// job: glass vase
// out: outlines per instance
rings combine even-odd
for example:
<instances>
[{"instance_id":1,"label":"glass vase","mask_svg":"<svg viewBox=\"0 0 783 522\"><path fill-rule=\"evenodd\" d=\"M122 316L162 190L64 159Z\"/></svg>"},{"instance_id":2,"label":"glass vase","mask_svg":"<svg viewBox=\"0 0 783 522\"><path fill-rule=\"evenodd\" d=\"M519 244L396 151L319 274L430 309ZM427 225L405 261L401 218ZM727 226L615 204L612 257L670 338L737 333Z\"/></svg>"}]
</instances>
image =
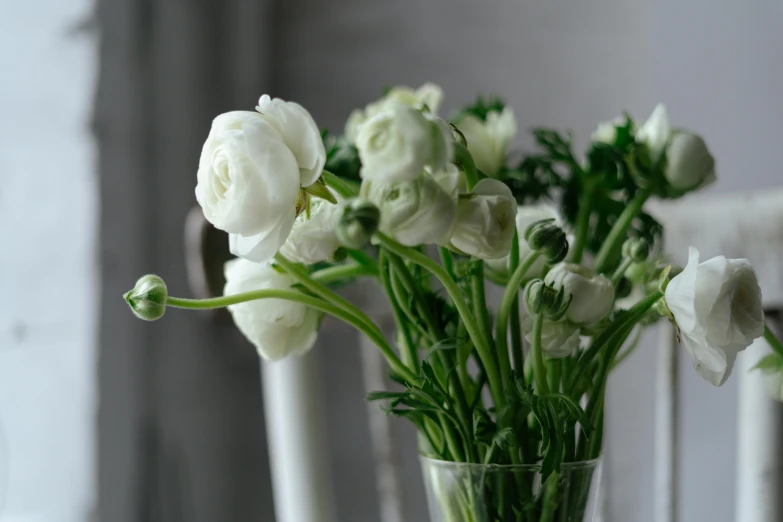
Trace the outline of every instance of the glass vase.
<instances>
[{"instance_id":1,"label":"glass vase","mask_svg":"<svg viewBox=\"0 0 783 522\"><path fill-rule=\"evenodd\" d=\"M540 465L488 465L460 463L437 460L422 456L421 459L431 522L593 522L595 514L600 483L600 460L563 464L559 473L552 473L542 485Z\"/></svg>"}]
</instances>

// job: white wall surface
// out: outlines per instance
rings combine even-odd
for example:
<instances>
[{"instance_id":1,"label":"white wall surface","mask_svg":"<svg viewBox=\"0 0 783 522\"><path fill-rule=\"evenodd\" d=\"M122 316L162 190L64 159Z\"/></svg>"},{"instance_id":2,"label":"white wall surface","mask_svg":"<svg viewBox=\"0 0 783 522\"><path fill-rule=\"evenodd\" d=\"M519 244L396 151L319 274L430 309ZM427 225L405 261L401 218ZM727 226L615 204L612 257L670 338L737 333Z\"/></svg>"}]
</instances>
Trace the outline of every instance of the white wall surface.
<instances>
[{"instance_id":1,"label":"white wall surface","mask_svg":"<svg viewBox=\"0 0 783 522\"><path fill-rule=\"evenodd\" d=\"M97 278L95 259L95 230L97 221L96 182L93 166L94 153L89 125L96 68L94 37L74 30L91 13L91 0L49 0L23 1L3 0L0 4L0 182L0 412L0 484L9 477L4 505L0 509L0 522L83 522L88 519L93 499L94 350Z\"/></svg>"}]
</instances>

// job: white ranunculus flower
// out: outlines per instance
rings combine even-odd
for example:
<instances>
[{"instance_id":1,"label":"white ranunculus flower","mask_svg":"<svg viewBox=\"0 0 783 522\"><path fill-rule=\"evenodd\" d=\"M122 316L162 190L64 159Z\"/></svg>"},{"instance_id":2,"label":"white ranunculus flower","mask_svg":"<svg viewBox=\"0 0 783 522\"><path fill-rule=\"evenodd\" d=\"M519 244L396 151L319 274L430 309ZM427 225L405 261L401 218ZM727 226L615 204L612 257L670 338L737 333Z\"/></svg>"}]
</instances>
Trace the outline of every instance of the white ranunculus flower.
<instances>
[{"instance_id":1,"label":"white ranunculus flower","mask_svg":"<svg viewBox=\"0 0 783 522\"><path fill-rule=\"evenodd\" d=\"M485 122L472 115L467 115L460 120L457 125L467 141L467 147L477 167L490 177L496 177L501 169L505 164L508 146L515 137L517 130L517 123L513 110L509 107L505 107L502 112L490 111L487 115Z\"/></svg>"},{"instance_id":2,"label":"white ranunculus flower","mask_svg":"<svg viewBox=\"0 0 783 522\"><path fill-rule=\"evenodd\" d=\"M309 218L304 210L296 219L290 234L279 252L292 261L299 263L308 264L332 260L336 250L341 246L336 234L336 228L342 209L341 205L332 203L320 198L312 198Z\"/></svg>"},{"instance_id":3,"label":"white ranunculus flower","mask_svg":"<svg viewBox=\"0 0 783 522\"><path fill-rule=\"evenodd\" d=\"M647 121L640 128L636 135L636 140L647 145L653 161L657 162L665 150L672 132L669 122L667 112L664 104L658 104L654 109Z\"/></svg>"},{"instance_id":4,"label":"white ranunculus flower","mask_svg":"<svg viewBox=\"0 0 783 522\"><path fill-rule=\"evenodd\" d=\"M364 180L360 192L361 196L373 203L380 209L380 230L396 239L404 245L411 246L445 241L453 227L457 210L457 194L455 189L458 185L459 172L454 168L439 172L436 177L425 172L412 181L390 182Z\"/></svg>"},{"instance_id":5,"label":"white ranunculus flower","mask_svg":"<svg viewBox=\"0 0 783 522\"><path fill-rule=\"evenodd\" d=\"M209 135L202 150L197 177L196 197L208 221L218 228L229 233L231 251L236 255L259 262L271 259L285 241L294 222L299 191L301 187L311 185L320 176L325 160L325 150L316 126L308 112L297 104L263 96L258 107L261 112L237 111L223 114L215 118Z\"/></svg>"},{"instance_id":6,"label":"white ranunculus flower","mask_svg":"<svg viewBox=\"0 0 783 522\"><path fill-rule=\"evenodd\" d=\"M238 328L255 347L262 358L273 361L280 360L290 355L300 355L310 350L315 342L321 313L307 306L282 299L261 299L233 305L228 307ZM289 275L279 272L269 263L255 263L242 259L234 259L225 264L226 283L223 295L232 295L253 290L266 289L291 289L295 282Z\"/></svg>"},{"instance_id":7,"label":"white ranunculus flower","mask_svg":"<svg viewBox=\"0 0 783 522\"><path fill-rule=\"evenodd\" d=\"M596 129L591 136L591 141L594 142L605 143L613 146L617 140L617 127L623 127L626 123L625 117L617 117L610 121L606 121L600 122Z\"/></svg>"},{"instance_id":8,"label":"white ranunculus flower","mask_svg":"<svg viewBox=\"0 0 783 522\"><path fill-rule=\"evenodd\" d=\"M541 332L542 350L545 354L551 358L562 358L567 357L574 353L579 347L580 343L580 333L579 329L565 321L552 321L544 319ZM525 339L531 344L533 340L533 334L534 318L523 304L520 308L521 327L525 333Z\"/></svg>"},{"instance_id":9,"label":"white ranunculus flower","mask_svg":"<svg viewBox=\"0 0 783 522\"><path fill-rule=\"evenodd\" d=\"M673 133L666 151L666 162L665 176L670 185L679 191L688 191L705 186L715 181L715 160L711 155L703 139L699 136L691 132L678 130Z\"/></svg>"},{"instance_id":10,"label":"white ranunculus flower","mask_svg":"<svg viewBox=\"0 0 783 522\"><path fill-rule=\"evenodd\" d=\"M443 98L443 91L438 85L427 83L415 90L405 86L398 86L391 88L384 97L367 105L364 109L358 109L352 112L346 123L345 136L349 142L355 143L359 127L375 115L385 110L389 103L402 103L418 109L425 105L434 115L439 111Z\"/></svg>"},{"instance_id":11,"label":"white ranunculus flower","mask_svg":"<svg viewBox=\"0 0 783 522\"><path fill-rule=\"evenodd\" d=\"M688 191L705 186L715 181L715 161L709 151L703 138L689 131L680 129L672 129L669 123L667 114L664 104L659 104L637 134L637 141L646 144L651 153L652 160L657 163L665 155L664 175L671 186L678 191Z\"/></svg>"},{"instance_id":12,"label":"white ranunculus flower","mask_svg":"<svg viewBox=\"0 0 783 522\"><path fill-rule=\"evenodd\" d=\"M754 269L746 259L727 259L721 255L699 264L699 251L690 247L688 264L684 270L670 281L665 292L666 303L678 326L686 349L694 359L694 367L704 379L717 386L722 385L730 375L738 352L743 350L763 334L765 324L761 298L761 292Z\"/></svg>"},{"instance_id":13,"label":"white ranunculus flower","mask_svg":"<svg viewBox=\"0 0 783 522\"><path fill-rule=\"evenodd\" d=\"M510 189L500 181L492 179L482 179L474 187L472 193L460 199L457 208L457 219L449 241L452 247L466 254L486 260L503 258L509 254L514 235L517 203Z\"/></svg>"},{"instance_id":14,"label":"white ranunculus flower","mask_svg":"<svg viewBox=\"0 0 783 522\"><path fill-rule=\"evenodd\" d=\"M272 98L268 95L262 95L256 110L280 133L286 146L290 149L297 161L300 172L300 185L305 188L317 181L321 174L326 158L326 153L321 134L313 118L305 108L294 102L289 102L276 98Z\"/></svg>"},{"instance_id":15,"label":"white ranunculus flower","mask_svg":"<svg viewBox=\"0 0 783 522\"><path fill-rule=\"evenodd\" d=\"M611 312L614 300L614 287L609 279L603 275L597 274L591 269L580 265L568 263L559 263L550 270L545 277L545 282L551 285L557 290L564 287L566 295L570 294L572 298L565 317L573 323L586 325L596 323L605 317Z\"/></svg>"},{"instance_id":16,"label":"white ranunculus flower","mask_svg":"<svg viewBox=\"0 0 783 522\"><path fill-rule=\"evenodd\" d=\"M557 226L564 228L565 223L557 210L554 206L547 204L533 204L529 205L519 206L516 216L516 228L518 232L519 244L519 257L521 263L533 252L524 237L525 232L529 226L538 221L548 219L554 219ZM546 259L542 256L540 256L528 270L526 277L540 277L544 270L546 263ZM495 260L488 260L487 264L494 270L501 273L507 273L509 260L508 256ZM570 245L574 237L571 234L566 234Z\"/></svg>"},{"instance_id":17,"label":"white ranunculus flower","mask_svg":"<svg viewBox=\"0 0 783 522\"><path fill-rule=\"evenodd\" d=\"M427 165L437 171L445 167L452 154L452 137L447 125L435 117L423 114L417 110L405 104L396 102L388 104L385 110L377 114L360 127L356 141L356 146L362 163L361 174L363 179L375 181L410 181L420 175Z\"/></svg>"}]
</instances>

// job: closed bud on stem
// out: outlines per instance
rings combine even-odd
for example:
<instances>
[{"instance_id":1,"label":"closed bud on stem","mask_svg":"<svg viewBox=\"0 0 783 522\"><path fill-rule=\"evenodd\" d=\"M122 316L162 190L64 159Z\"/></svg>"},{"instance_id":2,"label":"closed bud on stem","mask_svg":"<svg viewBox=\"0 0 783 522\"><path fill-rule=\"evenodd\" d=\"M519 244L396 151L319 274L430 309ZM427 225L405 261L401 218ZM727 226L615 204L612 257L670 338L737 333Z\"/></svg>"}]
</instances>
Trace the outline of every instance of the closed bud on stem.
<instances>
[{"instance_id":1,"label":"closed bud on stem","mask_svg":"<svg viewBox=\"0 0 783 522\"><path fill-rule=\"evenodd\" d=\"M555 264L564 260L568 252L569 247L567 237L564 231L556 224L555 219L544 219L533 223L525 230L524 237L527 243L532 250L540 252L546 259L549 264Z\"/></svg>"},{"instance_id":2,"label":"closed bud on stem","mask_svg":"<svg viewBox=\"0 0 783 522\"><path fill-rule=\"evenodd\" d=\"M566 296L564 288L557 290L540 279L534 279L528 283L525 289L525 299L527 310L532 314L543 314L552 321L558 321L565 315L572 298L570 294Z\"/></svg>"},{"instance_id":3,"label":"closed bud on stem","mask_svg":"<svg viewBox=\"0 0 783 522\"><path fill-rule=\"evenodd\" d=\"M376 205L368 201L356 198L346 203L342 214L339 218L339 220L336 230L337 237L342 244L349 248L360 248L367 244L372 236L378 229L380 221L380 211Z\"/></svg>"},{"instance_id":4,"label":"closed bud on stem","mask_svg":"<svg viewBox=\"0 0 783 522\"><path fill-rule=\"evenodd\" d=\"M149 321L153 321L160 318L164 315L168 298L167 287L162 278L157 275L149 274L140 278L136 283L135 287L123 296L133 312L138 318Z\"/></svg>"},{"instance_id":5,"label":"closed bud on stem","mask_svg":"<svg viewBox=\"0 0 783 522\"><path fill-rule=\"evenodd\" d=\"M641 263L647 260L650 252L650 244L645 238L630 238L624 242L622 249L623 256L636 263Z\"/></svg>"}]
</instances>

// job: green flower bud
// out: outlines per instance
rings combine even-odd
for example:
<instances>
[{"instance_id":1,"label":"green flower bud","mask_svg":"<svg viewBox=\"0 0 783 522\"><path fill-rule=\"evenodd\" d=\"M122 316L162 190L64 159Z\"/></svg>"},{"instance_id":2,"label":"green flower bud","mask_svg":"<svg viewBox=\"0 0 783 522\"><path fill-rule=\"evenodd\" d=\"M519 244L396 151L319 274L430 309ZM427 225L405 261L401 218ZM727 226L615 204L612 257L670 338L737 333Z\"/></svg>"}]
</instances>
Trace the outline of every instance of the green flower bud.
<instances>
[{"instance_id":1,"label":"green flower bud","mask_svg":"<svg viewBox=\"0 0 783 522\"><path fill-rule=\"evenodd\" d=\"M564 231L556 225L554 219L545 219L532 223L526 230L524 236L526 241L531 249L535 251L541 252L549 264L555 264L564 260L568 252L569 247L567 237Z\"/></svg>"},{"instance_id":2,"label":"green flower bud","mask_svg":"<svg viewBox=\"0 0 783 522\"><path fill-rule=\"evenodd\" d=\"M647 260L650 252L650 245L648 241L643 238L630 238L624 242L622 249L622 256L629 258L634 262L641 263Z\"/></svg>"},{"instance_id":3,"label":"green flower bud","mask_svg":"<svg viewBox=\"0 0 783 522\"><path fill-rule=\"evenodd\" d=\"M123 296L126 301L135 315L142 320L153 321L159 319L164 315L168 298L167 287L163 279L156 275L148 274L140 278L136 283L135 287Z\"/></svg>"},{"instance_id":4,"label":"green flower bud","mask_svg":"<svg viewBox=\"0 0 783 522\"><path fill-rule=\"evenodd\" d=\"M543 307L545 287L543 280L539 279L533 279L526 285L525 292L525 301L527 309L531 314L536 314L541 313Z\"/></svg>"},{"instance_id":5,"label":"green flower bud","mask_svg":"<svg viewBox=\"0 0 783 522\"><path fill-rule=\"evenodd\" d=\"M337 237L342 244L349 248L360 248L367 244L372 236L378 229L380 221L380 212L377 206L368 201L356 198L350 201L345 205L343 213L340 217L336 230Z\"/></svg>"},{"instance_id":6,"label":"green flower bud","mask_svg":"<svg viewBox=\"0 0 783 522\"><path fill-rule=\"evenodd\" d=\"M561 288L559 291L548 285L542 279L534 279L529 282L525 289L525 301L528 311L532 314L543 314L553 321L558 321L563 317L567 310L572 298L570 294L566 297L564 288Z\"/></svg>"}]
</instances>

